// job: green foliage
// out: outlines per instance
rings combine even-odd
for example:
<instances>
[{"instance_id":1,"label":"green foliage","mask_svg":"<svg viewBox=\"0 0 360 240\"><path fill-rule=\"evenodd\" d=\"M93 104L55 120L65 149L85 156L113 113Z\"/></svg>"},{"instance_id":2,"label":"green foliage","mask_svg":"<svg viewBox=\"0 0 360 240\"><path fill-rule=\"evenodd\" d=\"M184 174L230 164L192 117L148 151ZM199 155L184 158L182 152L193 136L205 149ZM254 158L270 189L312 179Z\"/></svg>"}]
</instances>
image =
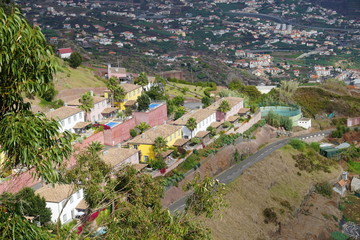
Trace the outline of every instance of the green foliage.
<instances>
[{"instance_id":1,"label":"green foliage","mask_svg":"<svg viewBox=\"0 0 360 240\"><path fill-rule=\"evenodd\" d=\"M205 108L211 105L214 101L214 99L210 97L206 96L204 96L201 100L202 103L204 108Z\"/></svg>"},{"instance_id":2,"label":"green foliage","mask_svg":"<svg viewBox=\"0 0 360 240\"><path fill-rule=\"evenodd\" d=\"M216 149L208 149L204 151L203 156L206 157L207 157L218 152L217 151Z\"/></svg>"},{"instance_id":3,"label":"green foliage","mask_svg":"<svg viewBox=\"0 0 360 240\"><path fill-rule=\"evenodd\" d=\"M360 162L353 161L349 161L348 163L348 167L349 171L350 171L356 174L360 174Z\"/></svg>"},{"instance_id":4,"label":"green foliage","mask_svg":"<svg viewBox=\"0 0 360 240\"><path fill-rule=\"evenodd\" d=\"M142 95L138 97L137 102L138 105L137 110L140 111L145 111L149 109L149 104L150 106L151 101L147 94L143 93Z\"/></svg>"},{"instance_id":5,"label":"green foliage","mask_svg":"<svg viewBox=\"0 0 360 240\"><path fill-rule=\"evenodd\" d=\"M266 121L264 120L260 120L259 122L255 124L242 134L245 136L248 136L256 130L257 128L262 127L266 124Z\"/></svg>"},{"instance_id":6,"label":"green foliage","mask_svg":"<svg viewBox=\"0 0 360 240\"><path fill-rule=\"evenodd\" d=\"M240 155L238 150L236 149L233 155L234 161L237 162L240 160L241 160Z\"/></svg>"},{"instance_id":7,"label":"green foliage","mask_svg":"<svg viewBox=\"0 0 360 240\"><path fill-rule=\"evenodd\" d=\"M171 185L177 186L177 183L181 181L185 178L185 175L184 174L179 172L175 170L173 170L173 174L168 177L165 178L163 183L165 187L166 187L173 186Z\"/></svg>"},{"instance_id":8,"label":"green foliage","mask_svg":"<svg viewBox=\"0 0 360 240\"><path fill-rule=\"evenodd\" d=\"M172 102L174 105L180 107L178 106L183 106L184 104L184 97L182 96L177 96L173 98L172 101Z\"/></svg>"},{"instance_id":9,"label":"green foliage","mask_svg":"<svg viewBox=\"0 0 360 240\"><path fill-rule=\"evenodd\" d=\"M192 181L186 184L187 185L183 188L188 191L192 189L193 194L188 197L186 201L186 205L185 209L192 212L198 216L203 214L207 217L212 217L214 212L215 211L220 209L226 206L223 196L225 192L225 184L219 182L219 181L209 177L206 177L202 180L200 180L200 174L196 174L196 175Z\"/></svg>"},{"instance_id":10,"label":"green foliage","mask_svg":"<svg viewBox=\"0 0 360 240\"><path fill-rule=\"evenodd\" d=\"M226 121L222 124L223 128L229 128L233 125L228 121Z\"/></svg>"},{"instance_id":11,"label":"green foliage","mask_svg":"<svg viewBox=\"0 0 360 240\"><path fill-rule=\"evenodd\" d=\"M224 100L220 103L220 104L217 110L223 113L225 113L229 111L230 111L231 107L230 109L230 105L228 101Z\"/></svg>"},{"instance_id":12,"label":"green foliage","mask_svg":"<svg viewBox=\"0 0 360 240\"><path fill-rule=\"evenodd\" d=\"M51 47L47 45L45 38L38 28L32 28L17 8L9 7L7 13L4 12L4 8L0 8L0 34L1 38L0 67L0 138L1 152L5 154L7 160L3 165L2 171L6 171L20 166L35 170L34 175L41 177L44 181L55 182L59 179L59 173L56 168L71 154L71 134L66 132L59 138L60 134L58 130L60 126L57 120L49 120L42 114L35 114L31 112L31 104L24 101L24 96L41 96L53 85L52 78L57 65Z\"/></svg>"},{"instance_id":13,"label":"green foliage","mask_svg":"<svg viewBox=\"0 0 360 240\"><path fill-rule=\"evenodd\" d=\"M159 155L154 158L156 159L150 159L148 162L149 166L153 169L155 170L159 170L165 168L166 166L166 164L163 158Z\"/></svg>"},{"instance_id":14,"label":"green foliage","mask_svg":"<svg viewBox=\"0 0 360 240\"><path fill-rule=\"evenodd\" d=\"M320 152L320 143L316 142L312 142L312 144L311 142L309 146L316 152Z\"/></svg>"},{"instance_id":15,"label":"green foliage","mask_svg":"<svg viewBox=\"0 0 360 240\"><path fill-rule=\"evenodd\" d=\"M151 126L145 122L142 122L135 127L135 128L139 129L140 133L140 134L144 132L146 132L144 131L151 128Z\"/></svg>"},{"instance_id":16,"label":"green foliage","mask_svg":"<svg viewBox=\"0 0 360 240\"><path fill-rule=\"evenodd\" d=\"M331 137L336 138L341 138L343 135L344 134L350 131L351 130L347 127L343 125L339 125L341 126L337 126L335 132L334 130L331 134Z\"/></svg>"},{"instance_id":17,"label":"green foliage","mask_svg":"<svg viewBox=\"0 0 360 240\"><path fill-rule=\"evenodd\" d=\"M179 165L179 169L185 171L185 172L198 166L199 165L200 157L196 154L192 154L186 158L184 162L183 162Z\"/></svg>"},{"instance_id":18,"label":"green foliage","mask_svg":"<svg viewBox=\"0 0 360 240\"><path fill-rule=\"evenodd\" d=\"M217 129L211 126L209 126L209 128L208 126L206 130L210 132L210 136L212 137L216 135L217 131L215 130Z\"/></svg>"},{"instance_id":19,"label":"green foliage","mask_svg":"<svg viewBox=\"0 0 360 240\"><path fill-rule=\"evenodd\" d=\"M238 133L234 134L227 135L225 134L220 134L220 137L214 141L215 145L216 148L220 148L227 145L233 144L240 136L240 134Z\"/></svg>"},{"instance_id":20,"label":"green foliage","mask_svg":"<svg viewBox=\"0 0 360 240\"><path fill-rule=\"evenodd\" d=\"M148 77L146 73L145 72L141 72L138 77L134 80L134 84L137 84L143 86L147 85L149 83L148 81Z\"/></svg>"},{"instance_id":21,"label":"green foliage","mask_svg":"<svg viewBox=\"0 0 360 240\"><path fill-rule=\"evenodd\" d=\"M70 56L70 58L68 60L70 67L75 68L79 67L81 65L82 61L82 56L77 52L73 52Z\"/></svg>"},{"instance_id":22,"label":"green foliage","mask_svg":"<svg viewBox=\"0 0 360 240\"><path fill-rule=\"evenodd\" d=\"M277 216L276 212L272 209L271 208L267 208L263 210L264 221L266 224L271 223L277 223Z\"/></svg>"},{"instance_id":23,"label":"green foliage","mask_svg":"<svg viewBox=\"0 0 360 240\"><path fill-rule=\"evenodd\" d=\"M296 162L295 166L301 170L305 171L310 173L316 171L330 172L330 167L334 165L334 162L329 159L322 156L317 152L315 152L312 148L308 148L303 152L299 154L293 156L293 158Z\"/></svg>"},{"instance_id":24,"label":"green foliage","mask_svg":"<svg viewBox=\"0 0 360 240\"><path fill-rule=\"evenodd\" d=\"M131 137L136 137L138 133L137 132L135 129L130 129L130 133Z\"/></svg>"},{"instance_id":25,"label":"green foliage","mask_svg":"<svg viewBox=\"0 0 360 240\"><path fill-rule=\"evenodd\" d=\"M106 87L110 90L112 99L112 105L114 105L114 102L121 102L125 95L125 91L124 90L121 86L119 82L116 78L112 77L106 81Z\"/></svg>"},{"instance_id":26,"label":"green foliage","mask_svg":"<svg viewBox=\"0 0 360 240\"><path fill-rule=\"evenodd\" d=\"M47 101L48 102L52 102L57 93L53 84L50 84L47 89L45 89L41 94L40 92L39 97Z\"/></svg>"},{"instance_id":27,"label":"green foliage","mask_svg":"<svg viewBox=\"0 0 360 240\"><path fill-rule=\"evenodd\" d=\"M183 116L186 112L186 110L183 106L179 106L181 107L178 107L176 111L175 110L174 120L176 120Z\"/></svg>"},{"instance_id":28,"label":"green foliage","mask_svg":"<svg viewBox=\"0 0 360 240\"><path fill-rule=\"evenodd\" d=\"M157 154L157 155L165 151L166 149L167 151L167 140L165 138L161 137L157 137L154 141L154 148L153 146L155 154Z\"/></svg>"},{"instance_id":29,"label":"green foliage","mask_svg":"<svg viewBox=\"0 0 360 240\"><path fill-rule=\"evenodd\" d=\"M298 87L299 83L294 81L283 81L280 83L279 94L279 100L284 103L287 104L292 104L293 102L292 98L296 91Z\"/></svg>"},{"instance_id":30,"label":"green foliage","mask_svg":"<svg viewBox=\"0 0 360 240\"><path fill-rule=\"evenodd\" d=\"M91 112L91 110L94 106L94 99L90 92L86 92L86 93L80 96L79 102L82 104L78 107L82 110L86 113L87 113ZM86 116L88 115L86 114L85 115L85 121L87 121Z\"/></svg>"},{"instance_id":31,"label":"green foliage","mask_svg":"<svg viewBox=\"0 0 360 240\"><path fill-rule=\"evenodd\" d=\"M166 99L165 94L163 89L158 86L152 86L149 91L146 92L148 96L149 96L151 100L164 100Z\"/></svg>"},{"instance_id":32,"label":"green foliage","mask_svg":"<svg viewBox=\"0 0 360 240\"><path fill-rule=\"evenodd\" d=\"M202 143L201 142L200 138L196 137L194 137L189 141L195 145L198 144Z\"/></svg>"},{"instance_id":33,"label":"green foliage","mask_svg":"<svg viewBox=\"0 0 360 240\"><path fill-rule=\"evenodd\" d=\"M331 197L332 193L333 189L332 191L332 186L327 182L321 182L323 183L319 183L315 185L315 190L317 193L329 198Z\"/></svg>"},{"instance_id":34,"label":"green foliage","mask_svg":"<svg viewBox=\"0 0 360 240\"><path fill-rule=\"evenodd\" d=\"M266 122L270 125L277 128L279 127L283 127L288 131L292 130L292 122L289 117L281 116L275 113L271 110L266 117Z\"/></svg>"},{"instance_id":35,"label":"green foliage","mask_svg":"<svg viewBox=\"0 0 360 240\"><path fill-rule=\"evenodd\" d=\"M197 124L196 119L191 117L191 118L188 119L186 125L187 128L191 131L193 131L197 126Z\"/></svg>"},{"instance_id":36,"label":"green foliage","mask_svg":"<svg viewBox=\"0 0 360 240\"><path fill-rule=\"evenodd\" d=\"M303 152L305 149L307 145L306 143L296 138L291 139L289 142L289 146L290 144L293 148Z\"/></svg>"}]
</instances>

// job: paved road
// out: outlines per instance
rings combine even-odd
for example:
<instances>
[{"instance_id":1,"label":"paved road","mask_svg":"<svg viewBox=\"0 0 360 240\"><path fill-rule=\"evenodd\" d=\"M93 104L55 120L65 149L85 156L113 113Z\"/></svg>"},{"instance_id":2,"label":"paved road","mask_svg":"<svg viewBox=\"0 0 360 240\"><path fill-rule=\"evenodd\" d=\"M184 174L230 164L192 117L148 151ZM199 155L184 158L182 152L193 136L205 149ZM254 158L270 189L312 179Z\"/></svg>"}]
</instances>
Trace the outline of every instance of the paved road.
<instances>
[{"instance_id":1,"label":"paved road","mask_svg":"<svg viewBox=\"0 0 360 240\"><path fill-rule=\"evenodd\" d=\"M325 130L327 131L322 131L314 133L306 134L290 138L280 140L270 144L262 148L254 154L248 157L248 158L241 162L232 166L215 177L219 180L219 182L227 184L239 177L244 171L256 163L264 159L273 152L282 147L288 143L290 139L295 138L301 139L303 140L308 139L312 137L317 137L323 135L327 135L331 133L331 130ZM187 197L183 197L183 198L175 202L169 206L170 212L183 211Z\"/></svg>"}]
</instances>

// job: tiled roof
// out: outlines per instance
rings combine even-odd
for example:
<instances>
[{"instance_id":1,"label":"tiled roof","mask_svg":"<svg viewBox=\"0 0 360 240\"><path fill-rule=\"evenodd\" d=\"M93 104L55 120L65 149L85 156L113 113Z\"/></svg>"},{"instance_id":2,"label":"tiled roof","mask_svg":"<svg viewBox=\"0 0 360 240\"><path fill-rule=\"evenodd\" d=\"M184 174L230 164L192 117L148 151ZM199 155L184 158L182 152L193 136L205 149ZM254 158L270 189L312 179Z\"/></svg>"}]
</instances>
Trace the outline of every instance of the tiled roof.
<instances>
[{"instance_id":1,"label":"tiled roof","mask_svg":"<svg viewBox=\"0 0 360 240\"><path fill-rule=\"evenodd\" d=\"M73 185L65 184L56 184L55 186L47 185L46 185L35 191L35 193L41 195L39 196L44 197L47 202L60 202L69 197L76 192Z\"/></svg>"},{"instance_id":2,"label":"tiled roof","mask_svg":"<svg viewBox=\"0 0 360 240\"><path fill-rule=\"evenodd\" d=\"M229 104L231 109L232 107L233 109L233 107L241 102L245 101L244 100L243 98L235 97L226 97L222 98L218 100L214 103L209 106L208 105L208 109L210 109L217 110L220 105L222 101L226 100Z\"/></svg>"},{"instance_id":3,"label":"tiled roof","mask_svg":"<svg viewBox=\"0 0 360 240\"><path fill-rule=\"evenodd\" d=\"M100 113L104 114L108 114L118 110L118 108L110 107L106 108Z\"/></svg>"},{"instance_id":4,"label":"tiled roof","mask_svg":"<svg viewBox=\"0 0 360 240\"><path fill-rule=\"evenodd\" d=\"M182 139L184 138L176 140L174 144L173 144L176 148L176 146L180 146L180 147L184 145L191 140L189 139Z\"/></svg>"},{"instance_id":5,"label":"tiled roof","mask_svg":"<svg viewBox=\"0 0 360 240\"><path fill-rule=\"evenodd\" d=\"M102 153L101 158L103 159L106 164L108 164L113 167L117 166L117 165L122 163L130 157L139 152L140 151L135 149L117 148L110 148Z\"/></svg>"},{"instance_id":6,"label":"tiled roof","mask_svg":"<svg viewBox=\"0 0 360 240\"><path fill-rule=\"evenodd\" d=\"M58 52L61 54L71 53L74 51L70 48L60 48L62 49L58 49Z\"/></svg>"},{"instance_id":7,"label":"tiled roof","mask_svg":"<svg viewBox=\"0 0 360 240\"><path fill-rule=\"evenodd\" d=\"M76 99L71 101L67 103L67 105L72 106L79 106L83 104L79 102L80 98L78 98ZM106 98L98 96L93 96L94 104L101 102L105 100L106 100Z\"/></svg>"},{"instance_id":8,"label":"tiled roof","mask_svg":"<svg viewBox=\"0 0 360 240\"><path fill-rule=\"evenodd\" d=\"M188 119L193 118L195 119L197 123L198 123L205 119L214 113L216 111L209 109L199 109L186 114L181 117L175 121L174 120L173 124L178 125L186 125Z\"/></svg>"},{"instance_id":9,"label":"tiled roof","mask_svg":"<svg viewBox=\"0 0 360 240\"><path fill-rule=\"evenodd\" d=\"M199 131L196 135L195 137L202 138L203 138L209 134L211 132L207 131Z\"/></svg>"},{"instance_id":10,"label":"tiled roof","mask_svg":"<svg viewBox=\"0 0 360 240\"><path fill-rule=\"evenodd\" d=\"M82 199L76 207L76 209L79 209L84 210L88 209L89 206L88 205L84 199Z\"/></svg>"},{"instance_id":11,"label":"tiled roof","mask_svg":"<svg viewBox=\"0 0 360 240\"><path fill-rule=\"evenodd\" d=\"M240 114L244 114L248 112L249 110L250 112L250 108L241 108L238 113Z\"/></svg>"},{"instance_id":12,"label":"tiled roof","mask_svg":"<svg viewBox=\"0 0 360 240\"><path fill-rule=\"evenodd\" d=\"M182 128L181 126L167 125L160 125L152 128L148 130L142 134L137 136L133 139L128 141L128 143L133 144L147 144L152 145L157 137L161 137L166 138L172 134L176 132Z\"/></svg>"},{"instance_id":13,"label":"tiled roof","mask_svg":"<svg viewBox=\"0 0 360 240\"><path fill-rule=\"evenodd\" d=\"M137 101L135 100L131 100L127 101L125 104L124 102L124 106L131 106L135 105Z\"/></svg>"},{"instance_id":14,"label":"tiled roof","mask_svg":"<svg viewBox=\"0 0 360 240\"><path fill-rule=\"evenodd\" d=\"M227 120L230 122L235 122L238 118L239 120L239 116L230 116Z\"/></svg>"},{"instance_id":15,"label":"tiled roof","mask_svg":"<svg viewBox=\"0 0 360 240\"><path fill-rule=\"evenodd\" d=\"M125 92L126 93L128 93L134 90L142 87L143 86L127 83L124 83L120 84L121 88L122 86Z\"/></svg>"},{"instance_id":16,"label":"tiled roof","mask_svg":"<svg viewBox=\"0 0 360 240\"><path fill-rule=\"evenodd\" d=\"M67 118L73 115L83 111L77 107L65 106L64 106L57 109L50 111L46 113L45 114L47 118L51 119L62 120Z\"/></svg>"},{"instance_id":17,"label":"tiled roof","mask_svg":"<svg viewBox=\"0 0 360 240\"><path fill-rule=\"evenodd\" d=\"M209 125L214 128L217 128L223 123L219 122L213 122Z\"/></svg>"},{"instance_id":18,"label":"tiled roof","mask_svg":"<svg viewBox=\"0 0 360 240\"><path fill-rule=\"evenodd\" d=\"M72 128L77 129L81 129L92 124L91 122L80 122L76 123L76 125Z\"/></svg>"}]
</instances>

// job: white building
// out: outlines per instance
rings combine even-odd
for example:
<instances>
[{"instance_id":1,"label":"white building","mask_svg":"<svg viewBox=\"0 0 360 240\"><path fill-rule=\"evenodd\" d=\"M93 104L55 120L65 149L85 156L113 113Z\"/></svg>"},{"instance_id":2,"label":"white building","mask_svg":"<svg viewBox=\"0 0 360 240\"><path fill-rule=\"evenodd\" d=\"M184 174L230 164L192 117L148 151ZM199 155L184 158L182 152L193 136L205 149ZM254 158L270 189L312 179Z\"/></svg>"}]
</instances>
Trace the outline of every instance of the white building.
<instances>
[{"instance_id":1,"label":"white building","mask_svg":"<svg viewBox=\"0 0 360 240\"><path fill-rule=\"evenodd\" d=\"M58 120L61 126L59 130L61 132L63 132L67 130L73 133L75 132L73 128L77 123L84 122L84 115L85 117L84 111L83 111L77 107L64 106L54 110L51 110L45 114L47 118L52 119Z\"/></svg>"},{"instance_id":2,"label":"white building","mask_svg":"<svg viewBox=\"0 0 360 240\"><path fill-rule=\"evenodd\" d=\"M309 118L302 118L298 120L297 125L298 126L302 127L306 129L309 129L311 126L311 119Z\"/></svg>"},{"instance_id":3,"label":"white building","mask_svg":"<svg viewBox=\"0 0 360 240\"><path fill-rule=\"evenodd\" d=\"M148 78L148 84L144 86L143 87L145 91L149 91L152 86L156 86L157 85L156 80L156 78L152 76L151 76L146 77Z\"/></svg>"},{"instance_id":4,"label":"white building","mask_svg":"<svg viewBox=\"0 0 360 240\"><path fill-rule=\"evenodd\" d=\"M73 185L67 185L65 184L59 185L58 184L54 186L46 185L35 191L35 193L40 195L40 196L45 198L46 203L46 207L50 209L52 213L51 221L55 223L59 218L62 224L69 222L78 215L82 215L87 208L84 198L84 194L82 189L78 190L75 190Z\"/></svg>"},{"instance_id":5,"label":"white building","mask_svg":"<svg viewBox=\"0 0 360 240\"><path fill-rule=\"evenodd\" d=\"M93 95L92 91L91 94L93 97L94 106L89 113L86 114L85 120L94 122L96 121L100 121L104 118L102 114L103 111L107 108L111 107L111 105L107 98L97 96L93 96ZM79 98L67 103L68 106L78 107L83 104L80 103L80 98Z\"/></svg>"},{"instance_id":6,"label":"white building","mask_svg":"<svg viewBox=\"0 0 360 240\"><path fill-rule=\"evenodd\" d=\"M64 59L65 58L70 58L70 57L73 52L74 51L70 48L60 48L62 49L58 49L58 53L60 57L60 58Z\"/></svg>"},{"instance_id":7,"label":"white building","mask_svg":"<svg viewBox=\"0 0 360 240\"><path fill-rule=\"evenodd\" d=\"M212 124L210 123L216 122L216 111L207 109L200 109L186 114L180 118L173 122L174 125L183 126L182 130L183 134L183 138L187 139L195 137L198 132L202 131L206 131L206 129ZM192 131L186 127L187 120L191 118L193 118L196 120L197 124L196 128Z\"/></svg>"}]
</instances>

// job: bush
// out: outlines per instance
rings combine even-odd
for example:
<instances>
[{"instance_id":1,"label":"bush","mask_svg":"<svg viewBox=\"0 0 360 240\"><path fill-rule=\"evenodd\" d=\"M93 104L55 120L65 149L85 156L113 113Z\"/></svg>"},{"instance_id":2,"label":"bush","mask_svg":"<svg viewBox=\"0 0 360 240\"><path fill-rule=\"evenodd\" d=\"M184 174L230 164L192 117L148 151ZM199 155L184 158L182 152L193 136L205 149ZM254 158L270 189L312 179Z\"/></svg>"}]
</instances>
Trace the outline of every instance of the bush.
<instances>
[{"instance_id":1,"label":"bush","mask_svg":"<svg viewBox=\"0 0 360 240\"><path fill-rule=\"evenodd\" d=\"M190 142L195 145L198 144L202 143L201 142L201 140L197 137L195 137L191 139Z\"/></svg>"},{"instance_id":2,"label":"bush","mask_svg":"<svg viewBox=\"0 0 360 240\"><path fill-rule=\"evenodd\" d=\"M179 165L179 169L181 169L185 171L187 171L196 167L196 165L197 167L200 160L200 158L199 156L195 154L192 154L188 157L187 157L185 161Z\"/></svg>"},{"instance_id":3,"label":"bush","mask_svg":"<svg viewBox=\"0 0 360 240\"><path fill-rule=\"evenodd\" d=\"M313 143L310 143L310 147L316 151L316 152L320 152L320 143L315 142L311 142Z\"/></svg>"},{"instance_id":4,"label":"bush","mask_svg":"<svg viewBox=\"0 0 360 240\"><path fill-rule=\"evenodd\" d=\"M161 157L157 157L154 159L150 159L149 161L149 165L152 169L157 170L158 170L162 169L166 167L166 164L163 158Z\"/></svg>"},{"instance_id":5,"label":"bush","mask_svg":"<svg viewBox=\"0 0 360 240\"><path fill-rule=\"evenodd\" d=\"M329 198L330 196L331 198L332 192L332 186L327 182L322 182L324 183L319 183L315 185L315 190L317 193Z\"/></svg>"},{"instance_id":6,"label":"bush","mask_svg":"<svg viewBox=\"0 0 360 240\"><path fill-rule=\"evenodd\" d=\"M193 154L198 155L199 155L199 151L196 149L194 149L193 152Z\"/></svg>"},{"instance_id":7,"label":"bush","mask_svg":"<svg viewBox=\"0 0 360 240\"><path fill-rule=\"evenodd\" d=\"M130 129L130 133L131 137L136 137L137 135L137 131L134 129Z\"/></svg>"},{"instance_id":8,"label":"bush","mask_svg":"<svg viewBox=\"0 0 360 240\"><path fill-rule=\"evenodd\" d=\"M273 223L277 223L277 216L276 212L274 212L271 208L267 208L263 210L263 216L265 217L264 222L267 224L273 222Z\"/></svg>"},{"instance_id":9,"label":"bush","mask_svg":"<svg viewBox=\"0 0 360 240\"><path fill-rule=\"evenodd\" d=\"M295 139L291 139L289 142L289 146L290 145L295 149L299 150L300 151L304 151L306 146L306 143L298 139L294 138Z\"/></svg>"},{"instance_id":10,"label":"bush","mask_svg":"<svg viewBox=\"0 0 360 240\"><path fill-rule=\"evenodd\" d=\"M205 152L203 154L204 157L208 157L209 155L217 153L217 150L215 149L209 149L205 150Z\"/></svg>"},{"instance_id":11,"label":"bush","mask_svg":"<svg viewBox=\"0 0 360 240\"><path fill-rule=\"evenodd\" d=\"M227 128L231 127L232 124L228 121L227 121L223 123L223 128Z\"/></svg>"}]
</instances>

